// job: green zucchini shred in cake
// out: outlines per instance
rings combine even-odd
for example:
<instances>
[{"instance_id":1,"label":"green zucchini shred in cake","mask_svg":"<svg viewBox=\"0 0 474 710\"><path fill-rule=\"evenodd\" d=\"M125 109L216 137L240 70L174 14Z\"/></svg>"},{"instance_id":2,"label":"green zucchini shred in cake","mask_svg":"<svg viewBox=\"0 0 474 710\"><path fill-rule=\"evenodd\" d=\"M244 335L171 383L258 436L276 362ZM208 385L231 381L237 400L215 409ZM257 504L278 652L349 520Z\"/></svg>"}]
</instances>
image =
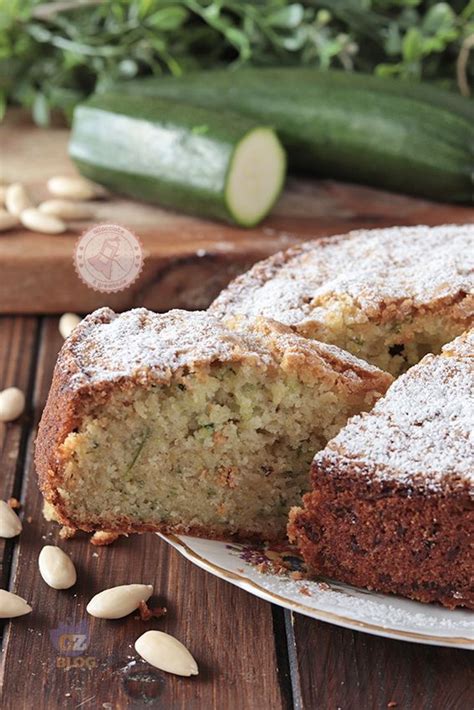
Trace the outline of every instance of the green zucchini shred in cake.
<instances>
[{"instance_id":1,"label":"green zucchini shred in cake","mask_svg":"<svg viewBox=\"0 0 474 710\"><path fill-rule=\"evenodd\" d=\"M39 431L35 456L42 490L60 522L72 528L121 532L153 530L188 532L208 536L268 539L284 537L288 511L309 485L309 467L314 454L335 435L351 415L370 408L392 382L391 376L337 348L300 337L286 327L265 319L236 318L223 323L207 313L175 311L160 316L140 308L117 316L107 308L88 316L67 340L58 360L50 394Z\"/></svg>"}]
</instances>

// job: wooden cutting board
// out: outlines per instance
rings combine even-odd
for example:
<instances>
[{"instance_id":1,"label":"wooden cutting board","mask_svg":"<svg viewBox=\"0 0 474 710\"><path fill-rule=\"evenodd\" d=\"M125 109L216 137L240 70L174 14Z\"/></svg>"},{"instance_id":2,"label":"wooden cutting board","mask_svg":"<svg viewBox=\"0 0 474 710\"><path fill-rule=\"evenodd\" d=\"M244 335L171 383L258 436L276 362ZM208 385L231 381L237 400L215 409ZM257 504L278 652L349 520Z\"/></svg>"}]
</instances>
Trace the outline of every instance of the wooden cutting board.
<instances>
[{"instance_id":1,"label":"wooden cutting board","mask_svg":"<svg viewBox=\"0 0 474 710\"><path fill-rule=\"evenodd\" d=\"M42 235L19 228L0 235L0 313L59 313L67 311L85 313L105 304L119 310L142 305L161 312L173 307L190 308L205 308L229 280L258 260L304 240L345 232L355 228L399 225L457 223L474 222L474 208L435 203L334 181L289 178L283 195L269 218L257 228L248 230L177 214L144 204L117 197L109 201L97 202L94 219L88 222L74 223L66 234L55 236ZM26 184L35 200L47 199L46 181L50 176L75 174L75 170L67 155L68 130L61 128L39 130L14 111L0 127L0 180L8 182L21 181ZM79 280L73 266L73 250L78 238L87 227L99 222L113 222L128 227L140 237L145 251L145 264L139 279L126 290L113 294L100 293L89 288Z\"/></svg>"}]
</instances>

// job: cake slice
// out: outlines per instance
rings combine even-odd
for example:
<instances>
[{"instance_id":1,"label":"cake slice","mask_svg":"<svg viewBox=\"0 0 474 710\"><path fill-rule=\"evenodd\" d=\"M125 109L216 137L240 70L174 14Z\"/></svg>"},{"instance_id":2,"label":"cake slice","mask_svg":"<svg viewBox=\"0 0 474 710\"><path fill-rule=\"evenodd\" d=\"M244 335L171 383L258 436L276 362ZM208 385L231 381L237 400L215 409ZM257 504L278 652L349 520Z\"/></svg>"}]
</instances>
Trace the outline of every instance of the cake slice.
<instances>
[{"instance_id":1,"label":"cake slice","mask_svg":"<svg viewBox=\"0 0 474 710\"><path fill-rule=\"evenodd\" d=\"M472 555L474 519L474 329L444 348L440 356L429 355L394 383L370 413L354 417L314 460L312 467L312 491L303 497L303 508L292 508L288 530L290 539L297 542L310 572L362 587L401 595L424 602L437 601L448 607L464 606L474 608L474 559Z\"/></svg>"},{"instance_id":2,"label":"cake slice","mask_svg":"<svg viewBox=\"0 0 474 710\"><path fill-rule=\"evenodd\" d=\"M383 369L397 375L416 363L428 352L439 353L442 346L469 328L474 316L474 225L448 225L432 228L421 226L359 231L303 244L262 261L230 284L211 306L210 311L221 318L235 313L272 318L290 326L299 334L337 345Z\"/></svg>"},{"instance_id":3,"label":"cake slice","mask_svg":"<svg viewBox=\"0 0 474 710\"><path fill-rule=\"evenodd\" d=\"M309 486L309 467L315 451L323 447L352 414L369 408L391 383L392 377L332 346L303 339L286 327L261 319L236 319L224 324L205 312L174 311L160 316L141 308L117 315L107 308L88 316L66 341L59 356L48 401L42 417L36 445L36 462L42 490L61 524L89 531L129 532L136 531L177 531L207 536L272 539L285 536L288 509Z\"/></svg>"}]
</instances>

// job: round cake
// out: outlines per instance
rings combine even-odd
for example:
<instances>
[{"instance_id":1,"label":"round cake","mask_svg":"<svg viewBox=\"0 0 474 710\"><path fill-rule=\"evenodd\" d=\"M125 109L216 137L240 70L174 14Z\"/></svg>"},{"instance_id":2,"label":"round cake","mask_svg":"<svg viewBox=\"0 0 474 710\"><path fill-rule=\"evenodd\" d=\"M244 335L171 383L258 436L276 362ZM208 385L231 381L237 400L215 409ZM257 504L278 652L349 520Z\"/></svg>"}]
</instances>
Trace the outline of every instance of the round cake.
<instances>
[{"instance_id":1,"label":"round cake","mask_svg":"<svg viewBox=\"0 0 474 710\"><path fill-rule=\"evenodd\" d=\"M310 572L361 586L445 605L474 607L472 588L472 534L474 394L474 225L414 227L355 232L304 244L263 261L229 285L207 312L172 311L161 315L140 308L119 315L103 308L84 319L61 349L38 435L35 455L41 488L57 519L67 526L106 534L148 531L179 532L235 540L278 540L284 537L290 507L297 505L310 486L308 474L312 459L312 488L299 508L291 509L288 534L299 546ZM405 372L394 384L392 376Z\"/></svg>"}]
</instances>

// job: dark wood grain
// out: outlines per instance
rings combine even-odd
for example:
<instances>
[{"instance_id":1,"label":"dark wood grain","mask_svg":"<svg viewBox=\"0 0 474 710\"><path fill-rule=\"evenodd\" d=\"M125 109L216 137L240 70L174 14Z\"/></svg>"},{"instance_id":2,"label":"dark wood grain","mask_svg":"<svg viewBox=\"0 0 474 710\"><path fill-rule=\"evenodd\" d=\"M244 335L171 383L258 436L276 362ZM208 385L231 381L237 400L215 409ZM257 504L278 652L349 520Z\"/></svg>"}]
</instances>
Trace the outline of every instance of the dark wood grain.
<instances>
[{"instance_id":1,"label":"dark wood grain","mask_svg":"<svg viewBox=\"0 0 474 710\"><path fill-rule=\"evenodd\" d=\"M35 426L45 401L56 356L61 343L56 319L0 318L0 387L16 384L28 393L28 409L18 422L0 427L1 457L0 496L21 495L24 529L20 538L0 547L4 564L2 585L31 601L33 614L5 623L0 676L2 710L145 709L150 707L171 710L293 710L376 710L393 707L405 710L467 710L474 707L474 681L471 655L465 651L424 646L379 638L325 624L273 607L191 565L153 534L123 539L108 548L93 548L85 536L69 541L60 541L57 526L44 520L32 460ZM169 607L166 618L144 623L134 615L122 620L105 621L86 616L85 607L91 596L107 586L138 581L154 583L157 602ZM188 679L175 677L157 671L138 658L132 645L137 637L151 627L177 635L190 649L200 664L200 676ZM79 582L73 589L58 593L45 585L38 573L37 558L42 545L58 543L77 563ZM77 656L68 656L58 639L61 624L87 637L87 647Z\"/></svg>"},{"instance_id":2,"label":"dark wood grain","mask_svg":"<svg viewBox=\"0 0 474 710\"><path fill-rule=\"evenodd\" d=\"M286 707L284 677L279 677L271 606L209 575L187 562L154 534L123 539L108 548L94 548L85 537L58 543L58 527L43 520L41 498L37 488L32 462L33 436L30 432L25 459L22 498L24 513L31 522L26 522L17 546L10 588L30 602L34 610L31 615L14 620L5 628L3 668L3 708L32 708L52 710L59 708L142 708L151 707L171 709L232 708L239 710L282 709ZM84 608L92 595L107 587L130 582L153 583L160 603L165 603L170 613L163 619L144 623L133 615L123 620L107 621L89 618ZM133 649L135 639L148 628L156 628L172 633L188 646L198 661L200 674L198 678L184 679L158 672L138 658ZM58 592L47 587L38 574L37 558L42 545L57 543L70 554L78 569L78 584L71 590ZM55 320L46 319L42 332L33 402L37 420L44 404L60 339ZM88 636L88 649L76 658L65 655L50 634L63 623Z\"/></svg>"},{"instance_id":3,"label":"dark wood grain","mask_svg":"<svg viewBox=\"0 0 474 710\"><path fill-rule=\"evenodd\" d=\"M36 343L39 326L37 320L32 318L0 318L0 390L12 386L18 387L27 394L27 405L24 413L18 420L8 423L0 423L0 498L4 500L19 495L21 483L21 463L25 450L27 437L32 421L30 404L33 381L33 371L36 355ZM0 586L6 587L14 543L0 538Z\"/></svg>"},{"instance_id":4,"label":"dark wood grain","mask_svg":"<svg viewBox=\"0 0 474 710\"><path fill-rule=\"evenodd\" d=\"M435 647L390 640L341 628L288 612L288 640L294 680L296 710L311 710L319 708L380 710L391 707L407 710L465 710L474 707L474 669L471 653L461 650Z\"/></svg>"}]
</instances>

